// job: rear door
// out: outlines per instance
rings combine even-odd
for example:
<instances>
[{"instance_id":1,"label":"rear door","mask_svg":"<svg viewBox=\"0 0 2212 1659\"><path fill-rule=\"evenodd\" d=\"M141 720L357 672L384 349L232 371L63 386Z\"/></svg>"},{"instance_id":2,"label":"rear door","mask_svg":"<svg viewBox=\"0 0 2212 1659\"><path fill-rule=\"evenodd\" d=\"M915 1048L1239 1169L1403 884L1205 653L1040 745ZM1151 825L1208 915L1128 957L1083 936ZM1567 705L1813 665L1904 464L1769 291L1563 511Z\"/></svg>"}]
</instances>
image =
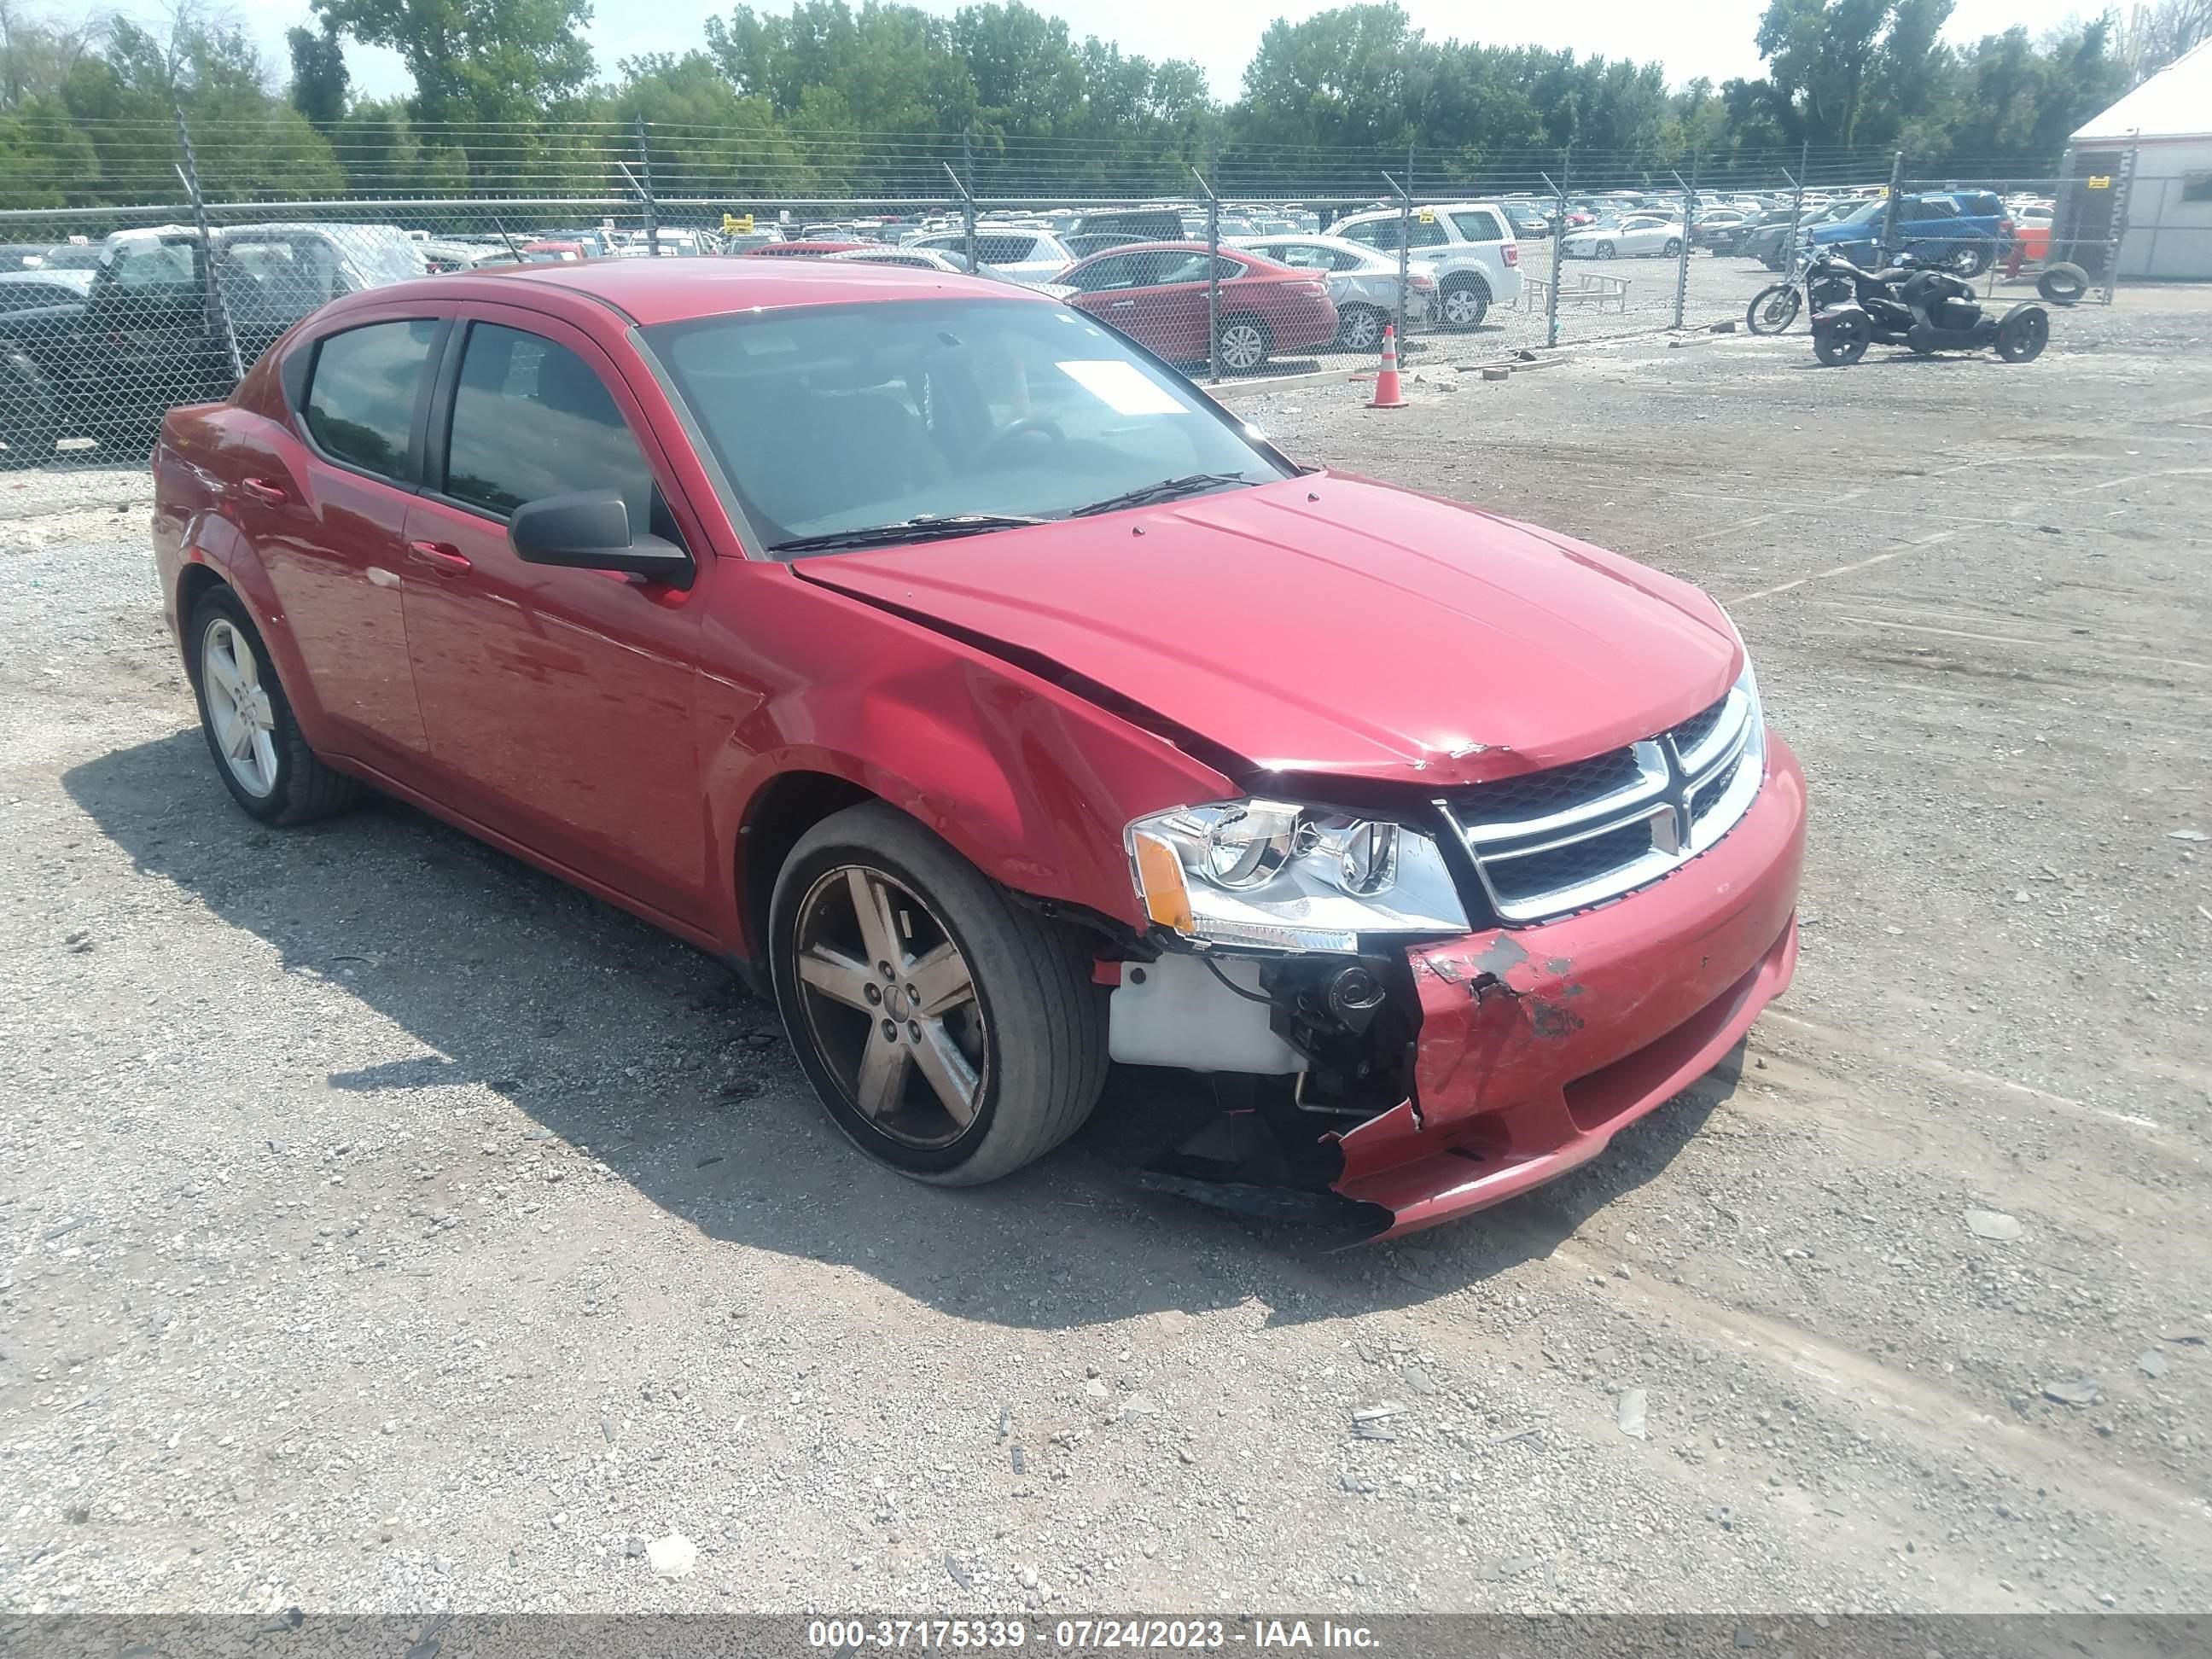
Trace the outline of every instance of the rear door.
<instances>
[{"instance_id":1,"label":"rear door","mask_svg":"<svg viewBox=\"0 0 2212 1659\"><path fill-rule=\"evenodd\" d=\"M406 638L441 796L469 817L568 869L695 928L706 918L708 840L693 720L698 600L714 577L696 522L671 497L667 467L615 364L582 333L539 313L500 305L464 307L444 354L428 422L423 489L407 516ZM507 544L507 522L516 506L548 496L604 488L622 493L635 533L658 533L690 547L702 567L690 592L628 574L524 564Z\"/></svg>"},{"instance_id":2,"label":"rear door","mask_svg":"<svg viewBox=\"0 0 2212 1659\"><path fill-rule=\"evenodd\" d=\"M416 781L427 746L408 659L401 589L406 576L402 533L420 469L414 434L430 387L428 369L447 328L434 314L376 313L291 349L283 377L303 442L280 434L265 453L230 455L234 520L258 550L338 750L404 781Z\"/></svg>"}]
</instances>

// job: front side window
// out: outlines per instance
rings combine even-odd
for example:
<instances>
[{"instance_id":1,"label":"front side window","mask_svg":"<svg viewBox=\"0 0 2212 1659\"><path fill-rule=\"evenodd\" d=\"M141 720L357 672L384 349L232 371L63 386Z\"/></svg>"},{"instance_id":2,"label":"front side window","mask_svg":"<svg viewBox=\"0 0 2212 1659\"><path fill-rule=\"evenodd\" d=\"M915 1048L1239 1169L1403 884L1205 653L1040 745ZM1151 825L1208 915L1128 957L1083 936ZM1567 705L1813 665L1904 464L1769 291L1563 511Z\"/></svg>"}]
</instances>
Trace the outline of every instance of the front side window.
<instances>
[{"instance_id":1,"label":"front side window","mask_svg":"<svg viewBox=\"0 0 2212 1659\"><path fill-rule=\"evenodd\" d=\"M395 481L403 478L418 394L439 325L430 319L371 324L329 336L319 343L304 402L304 419L313 441L332 458Z\"/></svg>"},{"instance_id":2,"label":"front side window","mask_svg":"<svg viewBox=\"0 0 2212 1659\"><path fill-rule=\"evenodd\" d=\"M1073 309L1018 300L866 302L708 318L643 331L770 550L799 538L878 531L959 514L1055 518L1131 490L1195 474L1219 475L1228 486L1285 477L1282 467L1175 375L1135 351L1123 337Z\"/></svg>"},{"instance_id":3,"label":"front side window","mask_svg":"<svg viewBox=\"0 0 2212 1659\"><path fill-rule=\"evenodd\" d=\"M525 502L567 493L612 489L623 495L634 533L647 533L653 521L653 476L610 391L593 368L567 347L534 334L482 322L471 326L453 396L445 487L447 495L503 518Z\"/></svg>"},{"instance_id":4,"label":"front side window","mask_svg":"<svg viewBox=\"0 0 2212 1659\"><path fill-rule=\"evenodd\" d=\"M1364 222L1347 227L1337 233L1345 238L1370 246L1395 249L1397 246L1396 220L1391 219Z\"/></svg>"}]
</instances>

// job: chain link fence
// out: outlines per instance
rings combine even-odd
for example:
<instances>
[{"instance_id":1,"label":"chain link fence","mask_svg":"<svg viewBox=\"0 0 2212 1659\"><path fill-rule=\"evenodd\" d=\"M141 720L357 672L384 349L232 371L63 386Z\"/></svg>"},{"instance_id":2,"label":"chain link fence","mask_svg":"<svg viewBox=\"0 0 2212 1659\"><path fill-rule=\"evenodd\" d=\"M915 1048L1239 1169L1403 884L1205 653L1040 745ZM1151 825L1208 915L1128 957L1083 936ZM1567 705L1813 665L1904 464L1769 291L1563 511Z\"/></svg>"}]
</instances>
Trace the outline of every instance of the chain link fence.
<instances>
[{"instance_id":1,"label":"chain link fence","mask_svg":"<svg viewBox=\"0 0 2212 1659\"><path fill-rule=\"evenodd\" d=\"M402 164L342 155L346 190L306 195L270 183L249 135L191 132L180 117L172 139L144 134L145 158L127 181L150 198L143 205L100 204L74 181L49 181L50 205L0 210L0 441L10 465L36 465L84 449L142 456L164 410L222 396L284 330L332 297L433 271L614 258L820 258L966 271L1055 294L1203 380L1371 368L1389 331L1408 371L1736 319L1810 241L1869 264L1901 249L1939 258L1997 289L2063 260L2081 266L2109 301L2127 215L2132 157L2073 156L2041 179L1954 177L1910 183L1905 157L1869 153L1731 157L1724 168L1559 152L1480 158L1247 150L1174 167L1091 147L981 146L972 139L826 139L799 158L771 152L737 134L635 124L440 148L433 133ZM155 194L165 146L176 190Z\"/></svg>"}]
</instances>

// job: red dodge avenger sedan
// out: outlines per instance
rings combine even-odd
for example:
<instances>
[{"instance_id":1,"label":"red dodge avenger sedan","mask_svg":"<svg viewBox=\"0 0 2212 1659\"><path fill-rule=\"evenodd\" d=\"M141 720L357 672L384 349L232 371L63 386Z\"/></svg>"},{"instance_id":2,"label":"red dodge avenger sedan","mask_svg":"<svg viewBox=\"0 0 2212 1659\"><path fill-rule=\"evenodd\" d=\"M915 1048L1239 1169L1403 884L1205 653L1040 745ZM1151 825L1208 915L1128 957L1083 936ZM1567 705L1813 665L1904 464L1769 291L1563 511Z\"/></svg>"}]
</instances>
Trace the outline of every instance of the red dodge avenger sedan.
<instances>
[{"instance_id":1,"label":"red dodge avenger sedan","mask_svg":"<svg viewBox=\"0 0 2212 1659\"><path fill-rule=\"evenodd\" d=\"M1296 1189L1397 1232L1496 1202L1571 1168L1720 1059L1792 975L1805 803L1800 768L1764 719L1745 647L1717 605L1686 584L1569 538L1455 502L1292 464L1139 347L1081 312L1006 284L901 267L749 259L587 262L434 277L344 297L294 329L222 404L173 410L154 454L159 574L218 775L245 812L283 825L337 811L373 785L725 957L775 1000L796 1054L835 1122L866 1153L920 1180L981 1183L1035 1160L1083 1124L1119 1064L1108 1109L1150 1126L1149 1165L1188 1190Z\"/></svg>"}]
</instances>

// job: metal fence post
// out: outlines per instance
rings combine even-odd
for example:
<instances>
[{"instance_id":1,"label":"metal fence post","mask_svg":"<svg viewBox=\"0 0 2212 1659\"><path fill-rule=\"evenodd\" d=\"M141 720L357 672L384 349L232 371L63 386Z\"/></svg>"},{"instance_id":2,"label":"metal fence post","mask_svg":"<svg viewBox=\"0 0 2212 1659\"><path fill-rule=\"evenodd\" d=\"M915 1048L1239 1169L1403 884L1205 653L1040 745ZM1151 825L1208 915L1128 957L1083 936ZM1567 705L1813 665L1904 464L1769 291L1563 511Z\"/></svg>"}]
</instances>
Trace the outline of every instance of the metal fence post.
<instances>
[{"instance_id":1,"label":"metal fence post","mask_svg":"<svg viewBox=\"0 0 2212 1659\"><path fill-rule=\"evenodd\" d=\"M2118 270L2139 162L2139 133L2132 139L2111 210L2106 254L2104 263L2100 303L2109 307L2115 302Z\"/></svg>"},{"instance_id":2,"label":"metal fence post","mask_svg":"<svg viewBox=\"0 0 2212 1659\"><path fill-rule=\"evenodd\" d=\"M641 114L635 122L635 141L641 183L641 191L648 255L657 258L660 252L659 235L650 154L645 120Z\"/></svg>"},{"instance_id":3,"label":"metal fence post","mask_svg":"<svg viewBox=\"0 0 2212 1659\"><path fill-rule=\"evenodd\" d=\"M1395 320L1395 333L1400 351L1404 351L1410 279L1410 242L1413 217L1413 199L1407 186L1393 179L1386 171L1382 176L1399 192L1401 201L1399 264Z\"/></svg>"},{"instance_id":4,"label":"metal fence post","mask_svg":"<svg viewBox=\"0 0 2212 1659\"><path fill-rule=\"evenodd\" d=\"M210 330L219 334L223 342L233 384L243 379L245 368L236 335L223 301L216 271L216 251L206 207L197 171L196 158L181 105L173 106L182 160L176 168L192 209L202 262L204 313Z\"/></svg>"},{"instance_id":5,"label":"metal fence post","mask_svg":"<svg viewBox=\"0 0 2212 1659\"><path fill-rule=\"evenodd\" d=\"M1539 173L1553 189L1554 198L1552 241L1553 267L1547 295L1547 349L1557 349L1559 343L1559 291L1566 225L1565 170L1563 167L1561 181L1555 184L1546 174Z\"/></svg>"},{"instance_id":6,"label":"metal fence post","mask_svg":"<svg viewBox=\"0 0 2212 1659\"><path fill-rule=\"evenodd\" d=\"M973 192L973 163L972 126L964 126L962 134L962 169L955 181L960 191L963 206L963 224L965 252L971 273L978 270L976 216Z\"/></svg>"},{"instance_id":7,"label":"metal fence post","mask_svg":"<svg viewBox=\"0 0 2212 1659\"><path fill-rule=\"evenodd\" d=\"M1206 239L1209 252L1207 289L1208 359L1210 380L1216 384L1221 380L1219 278L1220 234L1219 203L1217 194L1205 177L1194 167L1192 173L1205 195L1206 204Z\"/></svg>"},{"instance_id":8,"label":"metal fence post","mask_svg":"<svg viewBox=\"0 0 2212 1659\"><path fill-rule=\"evenodd\" d=\"M1692 232L1697 208L1697 192L1695 182L1685 183L1678 171L1672 173L1684 194L1684 209L1681 234L1679 240L1677 282L1672 328L1679 331L1684 325L1692 245ZM1698 161L1693 158L1692 181L1698 178Z\"/></svg>"},{"instance_id":9,"label":"metal fence post","mask_svg":"<svg viewBox=\"0 0 2212 1659\"><path fill-rule=\"evenodd\" d=\"M1802 231L1806 169L1804 159L1801 155L1801 166L1798 174L1793 178L1784 170L1784 177L1790 179L1793 188L1791 222L1786 244L1781 251L1782 267L1786 274L1793 261ZM1809 155L1809 144L1805 149L1805 154Z\"/></svg>"},{"instance_id":10,"label":"metal fence post","mask_svg":"<svg viewBox=\"0 0 2212 1659\"><path fill-rule=\"evenodd\" d=\"M1894 153L1884 217L1881 244L1877 260L1877 269L1887 268L1895 251L1899 200L1906 153L1900 149Z\"/></svg>"}]
</instances>

